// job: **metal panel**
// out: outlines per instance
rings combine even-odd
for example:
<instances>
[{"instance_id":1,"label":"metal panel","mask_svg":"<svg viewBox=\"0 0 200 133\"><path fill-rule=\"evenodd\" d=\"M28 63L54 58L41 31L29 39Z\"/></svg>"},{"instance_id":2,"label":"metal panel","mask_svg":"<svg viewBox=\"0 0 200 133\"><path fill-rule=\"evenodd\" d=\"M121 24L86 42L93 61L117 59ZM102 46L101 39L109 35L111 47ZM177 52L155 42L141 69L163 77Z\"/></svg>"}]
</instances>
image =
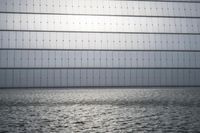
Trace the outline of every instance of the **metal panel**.
<instances>
[{"instance_id":1,"label":"metal panel","mask_svg":"<svg viewBox=\"0 0 200 133\"><path fill-rule=\"evenodd\" d=\"M0 48L0 72L5 77L1 77L0 86L15 87L62 87L85 86L168 86L198 85L200 61L198 60L200 55L199 52L200 48L198 44L200 40L199 36L200 31L199 8L200 3L137 1L95 1L87 0L83 1L73 0L66 1L62 0L50 0L46 1L34 0L29 1L25 0L1 0L0 11L5 11L10 13L0 13Z\"/></svg>"},{"instance_id":2,"label":"metal panel","mask_svg":"<svg viewBox=\"0 0 200 133\"><path fill-rule=\"evenodd\" d=\"M13 76L14 70L5 70L6 74L5 73L6 85L5 87L14 87L13 84L14 80L13 82L14 78L14 74Z\"/></svg>"},{"instance_id":3,"label":"metal panel","mask_svg":"<svg viewBox=\"0 0 200 133\"><path fill-rule=\"evenodd\" d=\"M100 86L100 70L96 69L93 70L94 74L94 78L93 82L94 84L92 85L96 86Z\"/></svg>"},{"instance_id":4,"label":"metal panel","mask_svg":"<svg viewBox=\"0 0 200 133\"><path fill-rule=\"evenodd\" d=\"M104 69L100 69L102 70L99 70L99 80L100 86L105 86L106 82L105 78L106 80L106 71Z\"/></svg>"},{"instance_id":5,"label":"metal panel","mask_svg":"<svg viewBox=\"0 0 200 133\"><path fill-rule=\"evenodd\" d=\"M34 70L34 86L39 87L43 85L41 85L42 83L41 84L42 80L41 82L42 78L42 72L41 74L42 70L37 69L39 70Z\"/></svg>"},{"instance_id":6,"label":"metal panel","mask_svg":"<svg viewBox=\"0 0 200 133\"><path fill-rule=\"evenodd\" d=\"M0 60L1 58L0 62L1 60L0 65L2 67L8 67L8 51L0 51Z\"/></svg>"},{"instance_id":7,"label":"metal panel","mask_svg":"<svg viewBox=\"0 0 200 133\"><path fill-rule=\"evenodd\" d=\"M86 69L82 69L81 71L80 69L80 78L79 79L81 83L80 86L87 86L87 74ZM75 79L75 81L76 81L76 80ZM74 84L74 86L75 86L75 85Z\"/></svg>"},{"instance_id":8,"label":"metal panel","mask_svg":"<svg viewBox=\"0 0 200 133\"><path fill-rule=\"evenodd\" d=\"M6 71L4 70L0 70L0 85L1 87L5 87L6 85Z\"/></svg>"},{"instance_id":9,"label":"metal panel","mask_svg":"<svg viewBox=\"0 0 200 133\"><path fill-rule=\"evenodd\" d=\"M93 70L87 69L86 72L87 75L86 82L87 83L86 86L93 86L93 79L94 81L93 76Z\"/></svg>"}]
</instances>

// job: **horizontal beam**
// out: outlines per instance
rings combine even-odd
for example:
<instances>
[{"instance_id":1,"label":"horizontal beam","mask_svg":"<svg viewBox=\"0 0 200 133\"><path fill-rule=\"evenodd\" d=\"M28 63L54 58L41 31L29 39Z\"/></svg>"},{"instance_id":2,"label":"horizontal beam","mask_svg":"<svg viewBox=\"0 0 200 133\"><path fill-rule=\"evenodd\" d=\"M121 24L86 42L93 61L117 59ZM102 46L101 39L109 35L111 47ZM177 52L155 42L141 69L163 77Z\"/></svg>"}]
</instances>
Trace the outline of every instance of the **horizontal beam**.
<instances>
[{"instance_id":1,"label":"horizontal beam","mask_svg":"<svg viewBox=\"0 0 200 133\"><path fill-rule=\"evenodd\" d=\"M174 70L181 69L179 70L184 69L182 70L187 69L196 69L200 70L200 68L198 67L1 67L0 70L14 70L19 69L17 70L23 69L21 70L28 69L49 69L47 70L52 69L75 69L73 70L78 69L176 69Z\"/></svg>"},{"instance_id":2,"label":"horizontal beam","mask_svg":"<svg viewBox=\"0 0 200 133\"><path fill-rule=\"evenodd\" d=\"M200 86L200 85L134 85L120 86L122 85L116 86L117 85L111 86L106 85L102 86L96 86L90 85L92 86L34 86L20 87L16 86L12 87L0 87L0 89L55 89L53 88L58 89L76 89L74 88L81 89L99 89L97 88L106 89L110 89L108 88L115 89L113 88L120 89L124 89L122 88L127 89L125 88L130 89L147 89L151 88L158 89L162 88L163 89L170 89L174 87L175 88L180 88L180 87L185 89L186 87L189 88L187 87L196 88L196 87L199 88Z\"/></svg>"},{"instance_id":3,"label":"horizontal beam","mask_svg":"<svg viewBox=\"0 0 200 133\"><path fill-rule=\"evenodd\" d=\"M47 13L41 12L43 13L35 12L14 12L4 11L0 11L0 13L7 14L24 14L29 15L27 14L36 15L57 15L64 16L68 15L81 16L101 16L116 17L140 17L155 18L178 18L193 19L200 19L200 16L196 17L198 16L169 16L149 15L151 16L145 15L123 15L107 14L97 14L81 13L83 14L77 13Z\"/></svg>"},{"instance_id":4,"label":"horizontal beam","mask_svg":"<svg viewBox=\"0 0 200 133\"><path fill-rule=\"evenodd\" d=\"M200 50L175 50L169 49L171 50L157 49L62 49L58 48L54 49L50 48L0 48L0 51L4 50L13 51L92 51L90 52L95 51L106 51L121 52L200 52Z\"/></svg>"},{"instance_id":5,"label":"horizontal beam","mask_svg":"<svg viewBox=\"0 0 200 133\"><path fill-rule=\"evenodd\" d=\"M4 29L0 29L0 33L1 31L10 32L8 31L13 32L53 32L57 33L55 32L70 33L94 33L109 34L107 33L114 34L165 34L180 35L200 35L200 33L176 33L170 32L172 33L168 32L121 32L105 31L69 31L65 30L67 31L52 30L16 30Z\"/></svg>"},{"instance_id":6,"label":"horizontal beam","mask_svg":"<svg viewBox=\"0 0 200 133\"><path fill-rule=\"evenodd\" d=\"M115 1L138 1L151 2L166 2L179 3L200 3L200 1L195 0L191 1L185 0L113 0ZM112 0L111 0L111 1L112 1Z\"/></svg>"}]
</instances>

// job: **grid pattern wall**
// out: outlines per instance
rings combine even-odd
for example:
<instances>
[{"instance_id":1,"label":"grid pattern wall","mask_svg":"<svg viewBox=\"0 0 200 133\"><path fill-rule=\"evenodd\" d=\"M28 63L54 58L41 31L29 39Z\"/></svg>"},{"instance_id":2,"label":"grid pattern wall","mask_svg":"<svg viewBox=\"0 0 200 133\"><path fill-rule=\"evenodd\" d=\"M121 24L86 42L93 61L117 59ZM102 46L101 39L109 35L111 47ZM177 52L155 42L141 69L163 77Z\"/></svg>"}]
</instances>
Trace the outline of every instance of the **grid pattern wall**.
<instances>
[{"instance_id":1,"label":"grid pattern wall","mask_svg":"<svg viewBox=\"0 0 200 133\"><path fill-rule=\"evenodd\" d=\"M136 86L136 87L143 86L200 86L200 1L194 0L168 0L158 1L154 0L148 1L110 0L0 0L0 88L10 88L15 87L19 88L28 87L109 87L123 86L127 87Z\"/></svg>"}]
</instances>

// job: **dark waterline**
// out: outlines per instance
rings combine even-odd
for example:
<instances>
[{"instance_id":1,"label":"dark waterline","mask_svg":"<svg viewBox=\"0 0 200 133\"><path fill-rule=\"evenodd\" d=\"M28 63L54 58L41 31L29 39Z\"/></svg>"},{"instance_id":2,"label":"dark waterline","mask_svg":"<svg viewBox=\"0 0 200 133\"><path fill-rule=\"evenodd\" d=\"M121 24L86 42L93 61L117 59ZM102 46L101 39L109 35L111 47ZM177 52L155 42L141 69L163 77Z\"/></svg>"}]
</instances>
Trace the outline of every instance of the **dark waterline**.
<instances>
[{"instance_id":1,"label":"dark waterline","mask_svg":"<svg viewBox=\"0 0 200 133\"><path fill-rule=\"evenodd\" d=\"M136 89L93 89L88 89L7 89L0 90L0 132L200 132L200 88L174 89L175 88Z\"/></svg>"}]
</instances>

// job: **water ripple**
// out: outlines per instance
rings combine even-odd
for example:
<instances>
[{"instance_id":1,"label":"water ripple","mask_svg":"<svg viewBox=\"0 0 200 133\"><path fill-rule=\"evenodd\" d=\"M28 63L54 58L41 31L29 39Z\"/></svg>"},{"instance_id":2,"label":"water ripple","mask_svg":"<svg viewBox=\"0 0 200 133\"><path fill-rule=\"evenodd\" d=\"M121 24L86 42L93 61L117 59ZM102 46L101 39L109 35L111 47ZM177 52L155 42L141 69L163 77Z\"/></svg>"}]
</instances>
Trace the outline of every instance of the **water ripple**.
<instances>
[{"instance_id":1,"label":"water ripple","mask_svg":"<svg viewBox=\"0 0 200 133\"><path fill-rule=\"evenodd\" d=\"M43 132L86 132L110 132L114 133L123 132L192 132L200 132L200 90L190 89L185 90L167 89L163 90L155 89L150 90L146 89L141 90L133 89L116 90L112 89L98 90L0 90L0 132Z\"/></svg>"}]
</instances>

